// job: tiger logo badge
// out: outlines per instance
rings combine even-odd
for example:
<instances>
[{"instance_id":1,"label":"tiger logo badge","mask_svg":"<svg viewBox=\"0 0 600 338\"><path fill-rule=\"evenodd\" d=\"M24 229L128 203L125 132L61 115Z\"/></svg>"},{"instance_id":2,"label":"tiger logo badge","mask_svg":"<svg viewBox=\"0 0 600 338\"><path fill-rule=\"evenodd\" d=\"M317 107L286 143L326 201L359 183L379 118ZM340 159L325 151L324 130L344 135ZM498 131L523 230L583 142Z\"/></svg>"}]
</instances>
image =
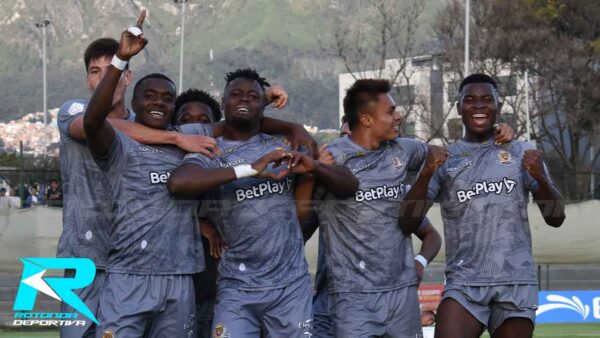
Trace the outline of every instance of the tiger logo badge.
<instances>
[{"instance_id":1,"label":"tiger logo badge","mask_svg":"<svg viewBox=\"0 0 600 338\"><path fill-rule=\"evenodd\" d=\"M505 151L506 150L502 150L498 152L498 163L503 164L512 164L513 162L512 157L509 152Z\"/></svg>"}]
</instances>

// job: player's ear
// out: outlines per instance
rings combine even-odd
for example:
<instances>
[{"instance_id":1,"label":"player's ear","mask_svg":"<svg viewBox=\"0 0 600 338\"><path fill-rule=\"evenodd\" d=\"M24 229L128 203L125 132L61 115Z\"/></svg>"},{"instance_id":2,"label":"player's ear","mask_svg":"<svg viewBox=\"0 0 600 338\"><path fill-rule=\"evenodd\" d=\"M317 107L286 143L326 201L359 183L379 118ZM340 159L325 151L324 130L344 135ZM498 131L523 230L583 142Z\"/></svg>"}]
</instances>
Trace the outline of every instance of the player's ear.
<instances>
[{"instance_id":1,"label":"player's ear","mask_svg":"<svg viewBox=\"0 0 600 338\"><path fill-rule=\"evenodd\" d=\"M462 116L462 112L460 106L460 101L457 101L456 103L456 107L458 115L461 116Z\"/></svg>"},{"instance_id":2,"label":"player's ear","mask_svg":"<svg viewBox=\"0 0 600 338\"><path fill-rule=\"evenodd\" d=\"M372 120L370 114L363 113L359 113L359 122L363 125L368 128L371 126Z\"/></svg>"}]
</instances>

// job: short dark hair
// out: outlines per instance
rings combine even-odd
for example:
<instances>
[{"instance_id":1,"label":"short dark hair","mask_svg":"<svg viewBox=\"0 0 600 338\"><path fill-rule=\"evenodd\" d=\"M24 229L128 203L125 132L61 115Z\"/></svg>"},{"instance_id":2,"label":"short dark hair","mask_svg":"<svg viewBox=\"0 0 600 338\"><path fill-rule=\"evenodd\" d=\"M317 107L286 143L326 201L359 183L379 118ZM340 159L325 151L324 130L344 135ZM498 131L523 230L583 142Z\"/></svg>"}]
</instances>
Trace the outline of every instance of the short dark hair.
<instances>
[{"instance_id":1,"label":"short dark hair","mask_svg":"<svg viewBox=\"0 0 600 338\"><path fill-rule=\"evenodd\" d=\"M159 73L152 73L143 77L137 81L134 87L133 94L135 97L137 90L137 89L141 84L144 81L148 79L162 79L171 82L176 88L175 82L167 76L163 74Z\"/></svg>"},{"instance_id":2,"label":"short dark hair","mask_svg":"<svg viewBox=\"0 0 600 338\"><path fill-rule=\"evenodd\" d=\"M84 62L87 73L88 68L91 61L106 57L111 58L115 55L119 47L119 43L114 39L105 37L96 40L89 44L84 53Z\"/></svg>"},{"instance_id":3,"label":"short dark hair","mask_svg":"<svg viewBox=\"0 0 600 338\"><path fill-rule=\"evenodd\" d=\"M249 68L243 69L238 69L233 72L226 73L225 79L226 81L226 87L234 80L238 78L243 78L256 81L264 91L266 87L270 87L270 85L265 78L261 77L256 70Z\"/></svg>"},{"instance_id":4,"label":"short dark hair","mask_svg":"<svg viewBox=\"0 0 600 338\"><path fill-rule=\"evenodd\" d=\"M487 83L491 84L496 91L498 90L497 84L495 80L491 77L485 74L479 73L475 73L468 76L462 80L459 86L459 95L463 94L462 93L463 88L467 85L475 83Z\"/></svg>"},{"instance_id":5,"label":"short dark hair","mask_svg":"<svg viewBox=\"0 0 600 338\"><path fill-rule=\"evenodd\" d=\"M346 118L350 128L351 128L358 122L359 112L366 108L369 104L378 100L378 94L385 94L389 93L392 87L390 82L388 80L380 79L359 79L351 87L347 89L346 94L343 100L344 115Z\"/></svg>"},{"instance_id":6,"label":"short dark hair","mask_svg":"<svg viewBox=\"0 0 600 338\"><path fill-rule=\"evenodd\" d=\"M211 110L214 117L215 121L221 120L222 114L221 115L220 105L216 99L211 95L204 91L192 88L182 93L176 98L175 105L175 111L173 125L180 116L179 111L183 105L189 102L200 102L206 104Z\"/></svg>"}]
</instances>

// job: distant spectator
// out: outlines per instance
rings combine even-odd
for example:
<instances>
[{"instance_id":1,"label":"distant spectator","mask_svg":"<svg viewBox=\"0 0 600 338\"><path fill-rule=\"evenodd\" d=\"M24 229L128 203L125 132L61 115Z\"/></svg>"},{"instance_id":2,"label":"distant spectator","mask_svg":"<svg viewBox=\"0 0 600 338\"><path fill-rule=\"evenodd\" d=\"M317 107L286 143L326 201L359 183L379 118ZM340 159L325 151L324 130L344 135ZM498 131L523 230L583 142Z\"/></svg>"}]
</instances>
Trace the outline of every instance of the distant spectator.
<instances>
[{"instance_id":1,"label":"distant spectator","mask_svg":"<svg viewBox=\"0 0 600 338\"><path fill-rule=\"evenodd\" d=\"M11 188L11 195L13 196L7 196L6 193L6 189L2 187L1 189L0 187L0 213L8 213L10 209L16 209L20 208L21 204L20 202L20 198L16 197L15 194L15 190Z\"/></svg>"},{"instance_id":2,"label":"distant spectator","mask_svg":"<svg viewBox=\"0 0 600 338\"><path fill-rule=\"evenodd\" d=\"M0 212L3 212L7 211L10 207L10 200L6 195L6 189L2 187L1 189L0 187Z\"/></svg>"},{"instance_id":3,"label":"distant spectator","mask_svg":"<svg viewBox=\"0 0 600 338\"><path fill-rule=\"evenodd\" d=\"M41 205L45 204L45 200L44 196L39 190L37 185L33 185L30 189L30 195L28 198L29 200L25 202L31 206L37 205Z\"/></svg>"},{"instance_id":4,"label":"distant spectator","mask_svg":"<svg viewBox=\"0 0 600 338\"><path fill-rule=\"evenodd\" d=\"M46 193L46 201L48 206L57 207L62 207L63 205L63 198L61 189L59 186L58 181L54 179L50 181L50 186L48 189Z\"/></svg>"}]
</instances>

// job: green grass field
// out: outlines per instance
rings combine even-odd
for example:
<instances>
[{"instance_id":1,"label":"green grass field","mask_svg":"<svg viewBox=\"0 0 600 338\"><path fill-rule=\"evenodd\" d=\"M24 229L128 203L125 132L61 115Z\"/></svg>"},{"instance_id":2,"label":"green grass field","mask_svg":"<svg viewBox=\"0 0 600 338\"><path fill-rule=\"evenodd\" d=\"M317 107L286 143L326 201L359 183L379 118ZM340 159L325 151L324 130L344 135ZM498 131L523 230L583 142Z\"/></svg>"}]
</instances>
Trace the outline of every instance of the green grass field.
<instances>
[{"instance_id":1,"label":"green grass field","mask_svg":"<svg viewBox=\"0 0 600 338\"><path fill-rule=\"evenodd\" d=\"M534 337L545 338L566 338L591 337L600 338L600 324L545 324L541 325L537 325ZM55 331L50 332L46 331L28 332L17 332L13 331L9 332L4 331L0 331L0 338L58 338L58 333ZM489 337L486 333L481 337Z\"/></svg>"}]
</instances>

